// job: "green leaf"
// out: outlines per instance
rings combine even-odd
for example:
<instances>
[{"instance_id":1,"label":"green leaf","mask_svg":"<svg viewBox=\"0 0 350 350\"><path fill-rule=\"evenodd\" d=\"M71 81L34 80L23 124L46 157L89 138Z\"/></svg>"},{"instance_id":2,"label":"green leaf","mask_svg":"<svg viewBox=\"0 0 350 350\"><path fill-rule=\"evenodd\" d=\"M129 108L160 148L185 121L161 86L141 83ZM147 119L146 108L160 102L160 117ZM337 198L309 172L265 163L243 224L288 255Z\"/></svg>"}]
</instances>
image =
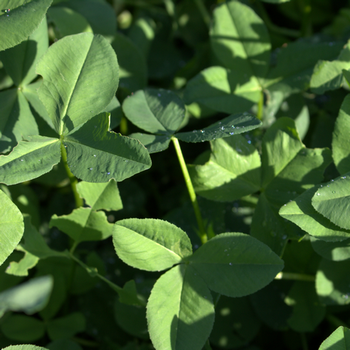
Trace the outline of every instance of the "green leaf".
<instances>
[{"instance_id":1,"label":"green leaf","mask_svg":"<svg viewBox=\"0 0 350 350\"><path fill-rule=\"evenodd\" d=\"M44 80L38 92L39 97L45 106L58 134L62 135L74 130L99 113L110 103L118 87L118 62L114 51L107 41L101 36L88 33L83 33L66 37L58 41L49 48L37 65L37 73L43 76Z\"/></svg>"},{"instance_id":2,"label":"green leaf","mask_svg":"<svg viewBox=\"0 0 350 350\"><path fill-rule=\"evenodd\" d=\"M29 272L27 271L37 265L39 258L27 252L25 252L25 254L23 258L18 262L14 261L11 262L6 270L6 273L11 275L18 276L28 276ZM18 249L16 250L22 250L20 249L16 248Z\"/></svg>"},{"instance_id":3,"label":"green leaf","mask_svg":"<svg viewBox=\"0 0 350 350\"><path fill-rule=\"evenodd\" d=\"M129 265L143 270L152 271L158 271L170 268L172 266L181 262L183 258L189 256L192 252L191 243L186 233L176 226L166 221L151 219L125 219L115 223L113 231L113 241L116 252L120 259Z\"/></svg>"},{"instance_id":4,"label":"green leaf","mask_svg":"<svg viewBox=\"0 0 350 350\"><path fill-rule=\"evenodd\" d=\"M338 54L342 47L342 44L330 42L316 42L311 39L302 39L283 46L277 53L277 64L268 73L264 87L273 92L278 91L283 93L284 97L286 97L294 93L307 90L309 87L312 74L314 67L319 60L325 60L334 59Z\"/></svg>"},{"instance_id":5,"label":"green leaf","mask_svg":"<svg viewBox=\"0 0 350 350\"><path fill-rule=\"evenodd\" d=\"M327 242L336 242L343 241L350 238L350 231L341 229L315 210L311 203L311 201L315 193L320 189L318 185L306 191L301 195L297 197L294 201L288 203L281 207L279 214L284 218L294 223L312 236Z\"/></svg>"},{"instance_id":6,"label":"green leaf","mask_svg":"<svg viewBox=\"0 0 350 350\"><path fill-rule=\"evenodd\" d=\"M19 143L8 156L0 156L0 183L4 183L8 185L16 184L36 178L48 172L60 161L61 155L61 144L58 139L40 136L35 136L31 137L27 137L25 141L20 141Z\"/></svg>"},{"instance_id":7,"label":"green leaf","mask_svg":"<svg viewBox=\"0 0 350 350\"><path fill-rule=\"evenodd\" d=\"M176 132L182 123L185 116L185 106L180 98L169 90L159 89L147 89L138 91L136 93L124 100L122 107L127 118L134 124L140 128L148 132L157 134L170 136Z\"/></svg>"},{"instance_id":8,"label":"green leaf","mask_svg":"<svg viewBox=\"0 0 350 350\"><path fill-rule=\"evenodd\" d=\"M1 250L0 251L0 264L1 266L8 257L14 250L20 241L22 237L24 229L23 216L19 210L12 202L4 192L0 190L0 231Z\"/></svg>"},{"instance_id":9,"label":"green leaf","mask_svg":"<svg viewBox=\"0 0 350 350\"><path fill-rule=\"evenodd\" d=\"M292 0L261 0L264 2L270 3L279 4L291 1Z\"/></svg>"},{"instance_id":10,"label":"green leaf","mask_svg":"<svg viewBox=\"0 0 350 350\"><path fill-rule=\"evenodd\" d=\"M349 350L350 348L350 331L347 327L340 326L327 338L323 341L319 349L320 350Z\"/></svg>"},{"instance_id":11,"label":"green leaf","mask_svg":"<svg viewBox=\"0 0 350 350\"><path fill-rule=\"evenodd\" d=\"M350 177L348 172L348 176L343 176L332 181L318 190L314 195L312 199L312 205L317 211L336 225L346 230L350 230L350 218L343 214L348 212L350 208L350 193L349 189Z\"/></svg>"},{"instance_id":12,"label":"green leaf","mask_svg":"<svg viewBox=\"0 0 350 350\"><path fill-rule=\"evenodd\" d=\"M95 34L100 34L104 36L110 42L115 34L116 30L116 18L115 11L109 3L103 1L97 0L71 0L69 1L64 1L64 5L79 13L86 18L92 29Z\"/></svg>"},{"instance_id":13,"label":"green leaf","mask_svg":"<svg viewBox=\"0 0 350 350\"><path fill-rule=\"evenodd\" d=\"M13 345L2 349L5 350L50 350L46 348L33 345Z\"/></svg>"},{"instance_id":14,"label":"green leaf","mask_svg":"<svg viewBox=\"0 0 350 350\"><path fill-rule=\"evenodd\" d=\"M169 146L171 140L169 136L144 134L142 133L134 133L129 135L129 137L134 138L140 141L147 149L150 154L160 152L166 150Z\"/></svg>"},{"instance_id":15,"label":"green leaf","mask_svg":"<svg viewBox=\"0 0 350 350\"><path fill-rule=\"evenodd\" d=\"M319 94L323 94L325 91L339 89L342 85L343 79L343 75L342 71L350 69L350 48L349 43L343 48L338 58L332 62L320 60L316 65L314 69L313 74L311 78L310 85L312 92Z\"/></svg>"},{"instance_id":16,"label":"green leaf","mask_svg":"<svg viewBox=\"0 0 350 350\"><path fill-rule=\"evenodd\" d=\"M6 153L20 141L27 136L37 135L39 133L38 128L27 101L21 91L17 89L10 89L5 91L0 92L0 109L2 117L0 123L0 153Z\"/></svg>"},{"instance_id":17,"label":"green leaf","mask_svg":"<svg viewBox=\"0 0 350 350\"><path fill-rule=\"evenodd\" d=\"M325 316L326 310L325 306L320 304L316 293L314 284L309 282L301 281L296 281L290 290L285 300L286 304L293 307L293 311L291 316L288 320L289 325L295 332L313 332L323 319Z\"/></svg>"},{"instance_id":18,"label":"green leaf","mask_svg":"<svg viewBox=\"0 0 350 350\"><path fill-rule=\"evenodd\" d=\"M253 130L257 128L262 124L260 120L249 114L245 112L243 114L239 114L231 115L225 118L220 121L200 130L194 130L190 132L184 132L176 133L175 136L180 140L187 142L195 143L199 142L210 141L221 138L228 137L246 132Z\"/></svg>"},{"instance_id":19,"label":"green leaf","mask_svg":"<svg viewBox=\"0 0 350 350\"><path fill-rule=\"evenodd\" d=\"M109 117L107 113L103 113L94 117L84 124L82 127L65 137L64 142L67 152L67 160L69 168L75 176L85 181L92 182L107 182L112 178L117 181L121 181L151 167L151 159L146 149L136 140L108 131L109 127Z\"/></svg>"},{"instance_id":20,"label":"green leaf","mask_svg":"<svg viewBox=\"0 0 350 350\"><path fill-rule=\"evenodd\" d=\"M346 305L350 303L350 275L349 277L350 260L338 262L331 261L323 259L320 264L316 276L316 290L319 298L322 303L326 305Z\"/></svg>"},{"instance_id":21,"label":"green leaf","mask_svg":"<svg viewBox=\"0 0 350 350\"><path fill-rule=\"evenodd\" d=\"M17 45L28 38L40 24L45 16L47 10L51 4L53 0L34 0L27 2L24 0L18 0L14 1L8 1L8 7L12 10L8 13L0 16L0 31L2 34L2 39L0 43L0 51L2 51Z\"/></svg>"},{"instance_id":22,"label":"green leaf","mask_svg":"<svg viewBox=\"0 0 350 350\"><path fill-rule=\"evenodd\" d=\"M44 322L36 318L28 316L23 315L19 315L11 314L6 320L0 327L1 330L6 337L10 339L15 340L19 342L34 342L38 340L44 336L45 332L45 326Z\"/></svg>"},{"instance_id":23,"label":"green leaf","mask_svg":"<svg viewBox=\"0 0 350 350\"><path fill-rule=\"evenodd\" d=\"M311 237L311 241L312 247L315 251L318 254L324 258L334 261L341 261L345 260L350 259L350 238L340 242L326 242L320 239L314 238L316 237Z\"/></svg>"},{"instance_id":24,"label":"green leaf","mask_svg":"<svg viewBox=\"0 0 350 350\"><path fill-rule=\"evenodd\" d=\"M283 262L269 247L252 237L242 233L224 233L214 237L198 249L193 255L188 258L189 263L192 269L198 273L204 280L209 288L214 291L221 294L233 297L239 297L251 294L269 284L283 267Z\"/></svg>"},{"instance_id":25,"label":"green leaf","mask_svg":"<svg viewBox=\"0 0 350 350\"><path fill-rule=\"evenodd\" d=\"M237 113L241 113L249 109L260 100L261 94L261 88L257 80L249 77L244 71L236 71L217 66L205 69L187 83L184 93L184 100L187 105L196 102L217 111L230 114Z\"/></svg>"},{"instance_id":26,"label":"green leaf","mask_svg":"<svg viewBox=\"0 0 350 350\"><path fill-rule=\"evenodd\" d=\"M80 196L85 199L86 203L94 210L100 210L102 209L111 211L112 210L119 210L123 208L122 202L120 196L118 189L117 184L114 180L110 180L109 182L105 183L91 183L82 181L77 184L77 190Z\"/></svg>"},{"instance_id":27,"label":"green leaf","mask_svg":"<svg viewBox=\"0 0 350 350\"><path fill-rule=\"evenodd\" d=\"M201 278L194 272L192 268L186 265L181 265L175 267L160 277L153 288L147 306L147 312L148 328L151 340L154 346L157 350L164 350L168 349L177 350L201 350L211 331L214 321L214 307L211 294L207 287Z\"/></svg>"},{"instance_id":28,"label":"green leaf","mask_svg":"<svg viewBox=\"0 0 350 350\"><path fill-rule=\"evenodd\" d=\"M116 33L113 41L111 44L116 53L118 58L118 62L120 66L120 85L119 83L120 88L126 89L129 93L137 90L145 88L147 83L147 66L145 57L136 45L127 37L119 33Z\"/></svg>"},{"instance_id":29,"label":"green leaf","mask_svg":"<svg viewBox=\"0 0 350 350\"><path fill-rule=\"evenodd\" d=\"M66 338L71 338L77 333L83 332L85 330L86 326L85 318L83 314L79 312L74 312L63 317L57 318L48 322L47 327L48 334L51 340L61 339Z\"/></svg>"},{"instance_id":30,"label":"green leaf","mask_svg":"<svg viewBox=\"0 0 350 350\"><path fill-rule=\"evenodd\" d=\"M269 67L270 54L271 46L268 31L264 23L256 14L253 9L237 1L230 1L222 4L215 8L213 16L214 16L210 33L211 45L214 52L217 57L225 67L231 69L236 73L243 72L244 75L252 81L257 81L254 85L259 85L259 79L265 76Z\"/></svg>"},{"instance_id":31,"label":"green leaf","mask_svg":"<svg viewBox=\"0 0 350 350\"><path fill-rule=\"evenodd\" d=\"M21 87L28 84L36 77L35 68L38 61L46 51L49 45L48 40L48 33L46 17L44 18L39 26L26 40L12 48L2 52L0 52L0 58L7 72L10 76L17 87ZM12 14L12 9L10 13Z\"/></svg>"},{"instance_id":32,"label":"green leaf","mask_svg":"<svg viewBox=\"0 0 350 350\"><path fill-rule=\"evenodd\" d=\"M53 278L50 276L44 276L31 279L27 282L4 291L0 295L0 315L9 310L16 312L24 312L28 314L33 314L39 311L44 308L47 303L51 293L53 286Z\"/></svg>"},{"instance_id":33,"label":"green leaf","mask_svg":"<svg viewBox=\"0 0 350 350\"><path fill-rule=\"evenodd\" d=\"M105 213L101 211L96 212L89 208L79 208L74 210L71 214L61 216L53 215L50 221L50 227L54 226L72 238L77 243L84 241L97 241L105 239L112 235L112 231L113 225L108 222Z\"/></svg>"},{"instance_id":34,"label":"green leaf","mask_svg":"<svg viewBox=\"0 0 350 350\"><path fill-rule=\"evenodd\" d=\"M332 146L333 156L335 165L340 174L346 173L350 171L350 149L348 140L348 136L350 133L350 95L347 95L344 100L340 108L338 116L336 120L333 133Z\"/></svg>"},{"instance_id":35,"label":"green leaf","mask_svg":"<svg viewBox=\"0 0 350 350\"><path fill-rule=\"evenodd\" d=\"M244 137L240 135L211 142L211 152L209 161L202 165L194 165L189 167L189 171L196 193L208 199L224 201L233 201L259 190L260 174L260 156L254 146L250 145Z\"/></svg>"},{"instance_id":36,"label":"green leaf","mask_svg":"<svg viewBox=\"0 0 350 350\"><path fill-rule=\"evenodd\" d=\"M89 24L85 17L69 8L65 7L60 7L56 6L58 7L53 7L49 8L48 13L49 20L54 23L56 36L59 38L62 38L66 36L80 33L85 32L92 32L92 29Z\"/></svg>"}]
</instances>

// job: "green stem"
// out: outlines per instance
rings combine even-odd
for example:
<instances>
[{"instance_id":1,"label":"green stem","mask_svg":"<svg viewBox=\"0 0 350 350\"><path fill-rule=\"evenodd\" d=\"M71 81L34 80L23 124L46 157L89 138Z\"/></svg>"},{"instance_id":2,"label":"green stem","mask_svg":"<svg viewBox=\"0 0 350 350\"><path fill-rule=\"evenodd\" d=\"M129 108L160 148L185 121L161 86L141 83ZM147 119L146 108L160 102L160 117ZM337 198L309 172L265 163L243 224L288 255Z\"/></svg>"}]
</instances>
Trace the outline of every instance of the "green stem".
<instances>
[{"instance_id":1,"label":"green stem","mask_svg":"<svg viewBox=\"0 0 350 350\"><path fill-rule=\"evenodd\" d=\"M178 139L172 136L172 139L177 155L180 165L184 178L192 204L195 214L199 230L199 236L201 240L202 244L206 243L208 239L204 226L198 203L196 196L190 176L184 159Z\"/></svg>"},{"instance_id":2,"label":"green stem","mask_svg":"<svg viewBox=\"0 0 350 350\"><path fill-rule=\"evenodd\" d=\"M61 154L63 163L69 179L70 181L75 200L76 206L78 208L83 206L83 200L79 195L77 191L77 187L76 187L78 182L75 176L73 175L68 166L67 159L67 153L63 142L61 142Z\"/></svg>"},{"instance_id":3,"label":"green stem","mask_svg":"<svg viewBox=\"0 0 350 350\"><path fill-rule=\"evenodd\" d=\"M195 0L195 4L197 5L199 12L200 12L205 23L209 28L210 29L211 18L204 4L203 5L203 0Z\"/></svg>"},{"instance_id":4,"label":"green stem","mask_svg":"<svg viewBox=\"0 0 350 350\"><path fill-rule=\"evenodd\" d=\"M304 350L308 350L308 345L307 340L305 334L306 333L300 333L302 348Z\"/></svg>"},{"instance_id":5,"label":"green stem","mask_svg":"<svg viewBox=\"0 0 350 350\"><path fill-rule=\"evenodd\" d=\"M261 3L260 0L256 0L258 1L255 1L255 4L258 9L260 17L262 18L265 24L270 31L273 32L284 35L289 37L298 38L301 36L301 33L298 31L286 28L284 28L277 26L271 22L266 11L264 7Z\"/></svg>"},{"instance_id":6,"label":"green stem","mask_svg":"<svg viewBox=\"0 0 350 350\"><path fill-rule=\"evenodd\" d=\"M260 98L258 102L258 109L256 117L260 120L264 119L263 118L263 114L264 100L264 95L263 91L261 91Z\"/></svg>"},{"instance_id":7,"label":"green stem","mask_svg":"<svg viewBox=\"0 0 350 350\"><path fill-rule=\"evenodd\" d=\"M286 280L290 280L305 281L314 282L315 280L315 276L311 275L302 274L298 273L285 272L281 272L276 275L275 279L279 280L283 279Z\"/></svg>"}]
</instances>

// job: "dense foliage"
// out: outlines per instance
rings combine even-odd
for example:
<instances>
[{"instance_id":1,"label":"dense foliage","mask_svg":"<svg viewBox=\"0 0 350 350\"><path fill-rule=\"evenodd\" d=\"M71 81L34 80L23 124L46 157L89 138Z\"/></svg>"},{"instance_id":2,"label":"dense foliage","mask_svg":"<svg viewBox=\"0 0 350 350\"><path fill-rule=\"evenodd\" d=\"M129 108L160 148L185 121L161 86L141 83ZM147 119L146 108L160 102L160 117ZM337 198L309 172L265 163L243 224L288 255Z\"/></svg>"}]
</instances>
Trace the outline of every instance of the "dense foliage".
<instances>
[{"instance_id":1,"label":"dense foliage","mask_svg":"<svg viewBox=\"0 0 350 350\"><path fill-rule=\"evenodd\" d=\"M350 349L350 215L350 43L350 3L346 0L108 0L0 0L0 285L0 348L23 350L61 350L102 349L139 350L300 349L341 350Z\"/></svg>"}]
</instances>

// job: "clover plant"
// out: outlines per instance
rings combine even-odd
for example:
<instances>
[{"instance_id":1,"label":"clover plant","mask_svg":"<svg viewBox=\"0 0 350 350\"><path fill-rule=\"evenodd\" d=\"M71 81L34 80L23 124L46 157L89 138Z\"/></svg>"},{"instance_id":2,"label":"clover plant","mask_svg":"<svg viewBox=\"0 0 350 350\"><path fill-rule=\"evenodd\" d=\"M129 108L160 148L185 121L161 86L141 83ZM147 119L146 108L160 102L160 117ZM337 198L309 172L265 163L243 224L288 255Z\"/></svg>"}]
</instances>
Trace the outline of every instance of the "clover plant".
<instances>
[{"instance_id":1,"label":"clover plant","mask_svg":"<svg viewBox=\"0 0 350 350\"><path fill-rule=\"evenodd\" d=\"M162 350L269 349L349 349L350 259L350 141L350 71L348 2L298 0L178 0L135 1L131 0L0 0L0 347L11 350L80 349Z\"/></svg>"}]
</instances>

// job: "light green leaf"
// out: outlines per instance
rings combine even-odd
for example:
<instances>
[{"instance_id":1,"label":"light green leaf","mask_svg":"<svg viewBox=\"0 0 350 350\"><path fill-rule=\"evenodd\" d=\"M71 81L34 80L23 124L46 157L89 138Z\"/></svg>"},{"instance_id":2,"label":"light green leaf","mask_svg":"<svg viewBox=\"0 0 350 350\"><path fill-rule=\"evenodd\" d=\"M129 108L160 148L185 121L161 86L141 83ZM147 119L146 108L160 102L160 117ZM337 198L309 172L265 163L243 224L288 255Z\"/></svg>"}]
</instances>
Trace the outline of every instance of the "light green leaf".
<instances>
[{"instance_id":1,"label":"light green leaf","mask_svg":"<svg viewBox=\"0 0 350 350\"><path fill-rule=\"evenodd\" d=\"M253 9L237 1L229 1L223 3L215 8L213 16L212 27L210 33L211 45L214 52L223 65L236 73L242 72L253 81L255 85L259 85L259 79L265 77L269 67L270 55L271 46L268 31L264 23L256 14Z\"/></svg>"},{"instance_id":2,"label":"light green leaf","mask_svg":"<svg viewBox=\"0 0 350 350\"><path fill-rule=\"evenodd\" d=\"M176 226L168 222L154 219L125 219L115 223L113 231L113 241L116 252L120 259L129 265L143 270L152 271L158 271L170 268L172 266L181 262L183 258L189 256L192 252L191 243L186 233Z\"/></svg>"},{"instance_id":3,"label":"light green leaf","mask_svg":"<svg viewBox=\"0 0 350 350\"><path fill-rule=\"evenodd\" d=\"M323 259L320 264L316 276L316 290L319 298L322 303L326 305L346 305L350 303L350 277L349 273L350 265L350 260L336 262Z\"/></svg>"},{"instance_id":4,"label":"light green leaf","mask_svg":"<svg viewBox=\"0 0 350 350\"><path fill-rule=\"evenodd\" d=\"M2 117L0 121L0 153L6 153L20 141L27 136L38 135L38 128L35 119L32 114L29 106L22 92L17 89L10 89L5 91L0 92L0 110Z\"/></svg>"},{"instance_id":5,"label":"light green leaf","mask_svg":"<svg viewBox=\"0 0 350 350\"><path fill-rule=\"evenodd\" d=\"M254 77L250 77L242 70L236 71L223 68L223 67L216 66L205 69L187 83L184 93L184 102L188 105L196 102L214 110L230 114L243 112L250 109L253 105L258 102L261 96L261 88L258 82Z\"/></svg>"},{"instance_id":6,"label":"light green leaf","mask_svg":"<svg viewBox=\"0 0 350 350\"><path fill-rule=\"evenodd\" d=\"M112 235L113 225L108 222L105 213L101 211L96 212L89 208L79 208L74 210L71 214L61 216L53 215L50 221L50 227L54 226L72 238L77 243L84 241L97 241L105 239Z\"/></svg>"},{"instance_id":7,"label":"light green leaf","mask_svg":"<svg viewBox=\"0 0 350 350\"><path fill-rule=\"evenodd\" d=\"M292 0L261 0L264 2L270 3L279 4L291 1Z\"/></svg>"},{"instance_id":8,"label":"light green leaf","mask_svg":"<svg viewBox=\"0 0 350 350\"><path fill-rule=\"evenodd\" d=\"M288 203L281 207L279 214L284 218L294 223L312 236L327 242L336 242L343 241L350 238L350 231L341 229L323 216L314 209L311 203L311 200L315 193L319 190L319 186L315 186L296 198L294 201Z\"/></svg>"},{"instance_id":9,"label":"light green leaf","mask_svg":"<svg viewBox=\"0 0 350 350\"><path fill-rule=\"evenodd\" d=\"M327 338L322 343L319 349L320 350L349 350L350 348L350 331L347 327L340 326Z\"/></svg>"},{"instance_id":10,"label":"light green leaf","mask_svg":"<svg viewBox=\"0 0 350 350\"><path fill-rule=\"evenodd\" d=\"M1 34L0 51L2 51L17 45L28 38L39 25L45 16L47 10L51 4L53 0L33 0L29 2L25 0L12 0L7 2L11 11L0 16L0 30Z\"/></svg>"},{"instance_id":11,"label":"light green leaf","mask_svg":"<svg viewBox=\"0 0 350 350\"><path fill-rule=\"evenodd\" d=\"M350 149L349 145L350 123L350 95L347 95L344 100L340 108L338 116L336 120L333 133L332 144L333 157L335 165L340 174L344 174L350 171Z\"/></svg>"},{"instance_id":12,"label":"light green leaf","mask_svg":"<svg viewBox=\"0 0 350 350\"><path fill-rule=\"evenodd\" d=\"M6 270L6 273L10 275L19 276L28 276L29 272L27 271L37 265L39 258L27 252L26 252L24 256L19 262L13 261L11 262ZM21 249L16 249L19 250Z\"/></svg>"},{"instance_id":13,"label":"light green leaf","mask_svg":"<svg viewBox=\"0 0 350 350\"><path fill-rule=\"evenodd\" d=\"M2 349L5 350L50 350L46 348L33 345L12 345L10 346Z\"/></svg>"},{"instance_id":14,"label":"light green leaf","mask_svg":"<svg viewBox=\"0 0 350 350\"><path fill-rule=\"evenodd\" d=\"M151 167L151 159L146 149L139 141L108 131L109 127L109 116L105 112L93 118L87 122L79 129L75 130L64 139L64 143L67 151L67 159L69 168L75 176L85 181L92 182L107 182L112 178L117 181L121 181Z\"/></svg>"},{"instance_id":15,"label":"light green leaf","mask_svg":"<svg viewBox=\"0 0 350 350\"><path fill-rule=\"evenodd\" d=\"M246 113L232 115L225 118L220 121L200 130L194 130L190 132L184 132L176 133L175 137L185 142L189 142L193 143L206 141L210 141L221 138L228 137L239 134L258 128L262 124L260 120L249 114L245 112Z\"/></svg>"},{"instance_id":16,"label":"light green leaf","mask_svg":"<svg viewBox=\"0 0 350 350\"><path fill-rule=\"evenodd\" d=\"M209 336L214 322L214 307L211 294L207 287L201 278L194 272L192 268L186 265L181 265L175 267L160 277L153 288L147 306L147 312L148 328L151 340L154 346L157 350L202 350L205 342Z\"/></svg>"},{"instance_id":17,"label":"light green leaf","mask_svg":"<svg viewBox=\"0 0 350 350\"><path fill-rule=\"evenodd\" d=\"M278 51L276 59L277 63L268 73L264 86L267 89L272 92L279 91L286 97L293 93L307 90L309 87L312 74L314 67L319 60L327 60L334 59L342 48L342 43L324 42L315 42L310 39L302 39L284 46Z\"/></svg>"},{"instance_id":18,"label":"light green leaf","mask_svg":"<svg viewBox=\"0 0 350 350\"><path fill-rule=\"evenodd\" d=\"M43 309L46 305L50 296L53 286L53 278L50 276L41 276L43 277L34 278L24 283L4 291L0 295L0 315L9 310L16 312L24 312L28 314L33 314Z\"/></svg>"},{"instance_id":19,"label":"light green leaf","mask_svg":"<svg viewBox=\"0 0 350 350\"><path fill-rule=\"evenodd\" d=\"M124 100L122 107L127 118L134 124L140 128L148 132L157 134L170 136L178 130L185 116L185 106L180 98L169 90L159 89L148 89L137 91L136 93Z\"/></svg>"},{"instance_id":20,"label":"light green leaf","mask_svg":"<svg viewBox=\"0 0 350 350\"><path fill-rule=\"evenodd\" d=\"M6 71L10 76L17 87L22 87L28 84L36 77L35 68L38 61L49 47L48 38L48 34L46 17L45 16L38 28L24 41L20 44L10 49L0 52L0 58L4 66ZM12 9L10 13L12 14Z\"/></svg>"},{"instance_id":21,"label":"light green leaf","mask_svg":"<svg viewBox=\"0 0 350 350\"><path fill-rule=\"evenodd\" d=\"M109 182L105 183L93 183L82 181L77 184L77 190L80 196L85 199L86 203L94 210L102 210L100 209L109 210L119 210L123 208L122 202L120 196L118 189L117 184L114 180L110 180Z\"/></svg>"},{"instance_id":22,"label":"light green leaf","mask_svg":"<svg viewBox=\"0 0 350 350\"><path fill-rule=\"evenodd\" d=\"M0 264L1 266L8 257L14 250L20 241L22 237L24 229L23 217L21 213L18 209L4 192L0 190L0 240L1 244L0 257Z\"/></svg>"},{"instance_id":23,"label":"light green leaf","mask_svg":"<svg viewBox=\"0 0 350 350\"><path fill-rule=\"evenodd\" d=\"M211 142L211 152L209 161L202 165L193 165L189 167L189 172L196 192L203 197L214 200L225 201L232 201L260 190L260 156L254 146L250 145L244 137L240 135L228 138L216 140Z\"/></svg>"},{"instance_id":24,"label":"light green leaf","mask_svg":"<svg viewBox=\"0 0 350 350\"><path fill-rule=\"evenodd\" d=\"M190 266L202 277L209 288L218 293L233 297L239 297L251 294L269 284L283 267L283 261L267 246L253 237L242 233L224 233L214 237L202 246L191 256L188 259Z\"/></svg>"},{"instance_id":25,"label":"light green leaf","mask_svg":"<svg viewBox=\"0 0 350 350\"><path fill-rule=\"evenodd\" d=\"M86 323L85 318L83 314L79 312L75 312L65 316L48 321L47 327L47 331L49 336L51 340L66 338L71 338L77 333L84 331L86 327Z\"/></svg>"},{"instance_id":26,"label":"light green leaf","mask_svg":"<svg viewBox=\"0 0 350 350\"><path fill-rule=\"evenodd\" d=\"M120 88L126 89L128 93L141 89L145 88L147 83L147 65L145 57L136 45L127 37L117 32L112 43L111 44L117 55L120 68L120 74L119 76L120 80L119 84Z\"/></svg>"},{"instance_id":27,"label":"light green leaf","mask_svg":"<svg viewBox=\"0 0 350 350\"><path fill-rule=\"evenodd\" d=\"M34 136L32 137L27 137L26 141L21 141L8 156L0 156L0 183L4 183L8 185L16 184L33 179L48 172L60 161L61 155L61 144L58 139L40 136Z\"/></svg>"},{"instance_id":28,"label":"light green leaf","mask_svg":"<svg viewBox=\"0 0 350 350\"><path fill-rule=\"evenodd\" d=\"M311 236L311 244L316 253L326 259L334 261L341 261L345 260L350 259L350 238L339 242L326 242L320 239Z\"/></svg>"},{"instance_id":29,"label":"light green leaf","mask_svg":"<svg viewBox=\"0 0 350 350\"><path fill-rule=\"evenodd\" d=\"M114 51L107 41L101 36L88 33L83 33L66 37L58 41L49 48L37 65L37 73L43 76L44 80L38 92L39 97L45 106L57 132L61 135L74 130L99 113L110 103L118 87L118 62Z\"/></svg>"},{"instance_id":30,"label":"light green leaf","mask_svg":"<svg viewBox=\"0 0 350 350\"><path fill-rule=\"evenodd\" d=\"M295 281L285 300L286 304L293 307L293 311L291 316L288 320L289 327L297 332L313 332L323 319L326 312L325 306L320 304L316 293L314 284L309 282L301 281Z\"/></svg>"},{"instance_id":31,"label":"light green leaf","mask_svg":"<svg viewBox=\"0 0 350 350\"><path fill-rule=\"evenodd\" d=\"M331 62L329 61L324 61L320 60L316 65L314 69L313 74L311 78L310 85L312 92L319 94L323 94L325 91L337 89L341 87L343 80L343 76L342 71L350 69L350 47L348 43L343 49L337 59Z\"/></svg>"},{"instance_id":32,"label":"light green leaf","mask_svg":"<svg viewBox=\"0 0 350 350\"><path fill-rule=\"evenodd\" d=\"M63 7L56 6L58 7L53 7L49 8L48 13L47 13L50 20L55 26L55 33L58 38L62 38L66 36L80 33L85 32L92 32L92 29L89 24L85 17L69 8L62 6Z\"/></svg>"},{"instance_id":33,"label":"light green leaf","mask_svg":"<svg viewBox=\"0 0 350 350\"><path fill-rule=\"evenodd\" d=\"M1 331L7 338L21 342L34 342L38 340L44 336L45 332L45 325L43 321L36 318L24 315L20 315L12 314L6 320L0 327Z\"/></svg>"},{"instance_id":34,"label":"light green leaf","mask_svg":"<svg viewBox=\"0 0 350 350\"><path fill-rule=\"evenodd\" d=\"M330 182L325 186L319 189L314 195L312 199L312 205L317 211L336 225L346 230L350 230L350 218L343 214L349 212L350 206L350 191L349 189L350 177L348 172L346 177L345 175Z\"/></svg>"}]
</instances>

